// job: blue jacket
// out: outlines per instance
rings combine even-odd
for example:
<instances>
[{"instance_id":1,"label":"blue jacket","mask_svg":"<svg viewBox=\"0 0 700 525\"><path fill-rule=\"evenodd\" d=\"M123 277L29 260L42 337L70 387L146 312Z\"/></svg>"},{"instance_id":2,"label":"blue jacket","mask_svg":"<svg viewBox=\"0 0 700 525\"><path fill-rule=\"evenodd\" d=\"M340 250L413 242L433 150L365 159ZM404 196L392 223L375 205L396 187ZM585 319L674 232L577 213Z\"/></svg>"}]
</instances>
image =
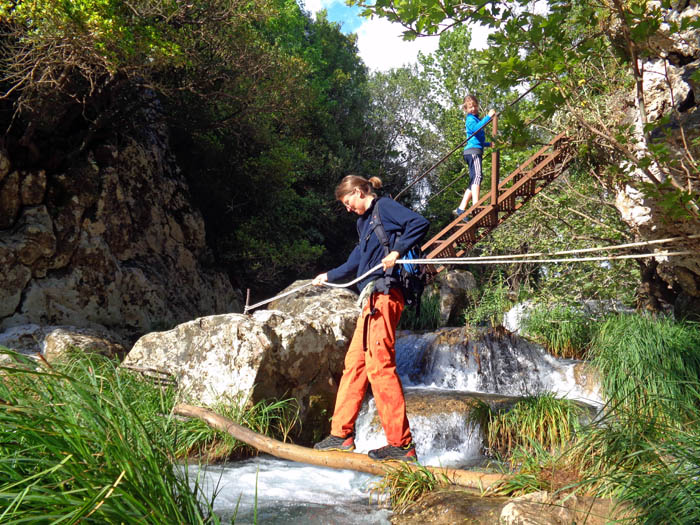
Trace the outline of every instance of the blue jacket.
<instances>
[{"instance_id":1,"label":"blue jacket","mask_svg":"<svg viewBox=\"0 0 700 525\"><path fill-rule=\"evenodd\" d=\"M400 258L404 256L406 252L424 237L429 227L429 221L420 215L407 208L390 198L383 197L374 200L367 211L357 219L357 228L359 239L359 243L353 250L345 263L327 272L328 282L346 282L358 277L381 262L385 256L384 249L379 239L374 232L372 221L372 211L375 206L379 206L379 214L392 249L398 251ZM355 285L360 292L370 282L376 280L384 275L381 268ZM395 265L393 273L398 273L401 265ZM378 288L378 291L389 292Z\"/></svg>"},{"instance_id":2,"label":"blue jacket","mask_svg":"<svg viewBox=\"0 0 700 525\"><path fill-rule=\"evenodd\" d=\"M478 116L469 113L466 117L465 122L466 137L471 135L484 124L490 121L491 117L487 115L487 116L480 120ZM470 137L464 148L464 150L476 148L483 150L483 148L491 146L491 143L485 141L485 134L484 129L482 129Z\"/></svg>"}]
</instances>

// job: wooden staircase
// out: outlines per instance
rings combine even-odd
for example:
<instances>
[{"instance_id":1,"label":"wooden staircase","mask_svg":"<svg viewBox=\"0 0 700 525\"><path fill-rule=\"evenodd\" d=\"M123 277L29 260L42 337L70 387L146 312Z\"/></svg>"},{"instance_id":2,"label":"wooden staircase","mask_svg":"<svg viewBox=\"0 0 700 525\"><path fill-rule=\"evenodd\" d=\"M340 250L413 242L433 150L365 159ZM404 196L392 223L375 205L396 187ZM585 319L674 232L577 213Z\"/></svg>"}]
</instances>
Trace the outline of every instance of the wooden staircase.
<instances>
[{"instance_id":1,"label":"wooden staircase","mask_svg":"<svg viewBox=\"0 0 700 525\"><path fill-rule=\"evenodd\" d=\"M475 205L468 209L422 246L424 257L430 259L452 257L460 257L469 251L473 246L506 220L514 213L564 171L574 156L569 147L569 139L560 133L501 182L498 177L499 161L498 152L493 152L491 190L485 193ZM437 273L444 268L431 265L426 265L429 271Z\"/></svg>"}]
</instances>

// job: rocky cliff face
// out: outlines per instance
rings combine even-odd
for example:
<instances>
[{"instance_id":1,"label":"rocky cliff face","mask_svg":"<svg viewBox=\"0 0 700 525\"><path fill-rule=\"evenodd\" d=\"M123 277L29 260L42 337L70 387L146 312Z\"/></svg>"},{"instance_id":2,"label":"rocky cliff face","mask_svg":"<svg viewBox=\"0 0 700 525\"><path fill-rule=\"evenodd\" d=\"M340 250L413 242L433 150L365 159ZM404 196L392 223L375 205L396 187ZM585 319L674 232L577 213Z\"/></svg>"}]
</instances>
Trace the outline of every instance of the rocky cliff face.
<instances>
[{"instance_id":1,"label":"rocky cliff face","mask_svg":"<svg viewBox=\"0 0 700 525\"><path fill-rule=\"evenodd\" d=\"M0 331L27 323L92 327L103 326L129 339L154 329L172 326L198 316L241 310L227 276L212 268L212 257L206 245L204 224L201 215L190 203L188 188L169 150L167 130L154 97L134 119L139 119L140 136L104 142L83 154L65 171L56 173L16 171L9 152L0 150Z\"/></svg>"},{"instance_id":2,"label":"rocky cliff face","mask_svg":"<svg viewBox=\"0 0 700 525\"><path fill-rule=\"evenodd\" d=\"M664 19L660 29L640 50L640 69L643 80L643 101L635 100L634 92L629 94L627 118L636 131L636 151L640 158L648 154L650 147L664 145L669 148L671 169L662 170L652 163L648 170L663 184L700 194L700 174L697 162L700 146L692 144L700 135L700 87L697 80L697 73L700 68L700 29L690 27L680 31L674 31L671 24L698 19L700 9L695 1L675 2L676 8L664 9L659 2L650 2L649 8L660 8ZM700 238L675 244L676 249L694 251L692 255L675 257L671 260L663 257L644 263L642 294L652 308L674 307L678 313L700 315ZM641 240L659 239L700 233L700 222L697 218L698 208L694 207L695 219L673 219L663 198L640 190L642 183L649 183L650 179L638 168L631 173L630 182L618 189L616 205L623 218ZM655 129L645 135L644 118L651 124L656 124Z\"/></svg>"}]
</instances>

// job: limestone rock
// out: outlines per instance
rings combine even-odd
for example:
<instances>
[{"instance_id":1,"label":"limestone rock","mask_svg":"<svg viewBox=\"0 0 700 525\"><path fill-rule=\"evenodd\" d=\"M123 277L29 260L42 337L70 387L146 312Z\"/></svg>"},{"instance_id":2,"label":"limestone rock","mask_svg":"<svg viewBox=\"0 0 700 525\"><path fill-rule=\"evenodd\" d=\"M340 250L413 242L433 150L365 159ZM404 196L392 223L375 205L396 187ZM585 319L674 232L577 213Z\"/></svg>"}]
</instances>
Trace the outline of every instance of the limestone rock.
<instances>
[{"instance_id":1,"label":"limestone rock","mask_svg":"<svg viewBox=\"0 0 700 525\"><path fill-rule=\"evenodd\" d=\"M41 170L36 173L25 173L22 179L20 189L21 201L24 206L30 206L42 204L46 188L47 181L45 171Z\"/></svg>"},{"instance_id":2,"label":"limestone rock","mask_svg":"<svg viewBox=\"0 0 700 525\"><path fill-rule=\"evenodd\" d=\"M277 310L260 311L251 316L239 314L226 314L200 318L177 326L170 331L149 333L137 340L122 365L157 369L172 374L194 402L211 406L219 402L253 402L294 397L301 407L302 429L301 441L311 442L317 433L328 432L328 411L332 409L348 343L354 329L358 313L353 301L336 291L319 290L320 297L294 317Z\"/></svg>"},{"instance_id":3,"label":"limestone rock","mask_svg":"<svg viewBox=\"0 0 700 525\"><path fill-rule=\"evenodd\" d=\"M0 230L9 228L13 225L21 206L19 184L20 178L19 173L15 171L0 180Z\"/></svg>"},{"instance_id":4,"label":"limestone rock","mask_svg":"<svg viewBox=\"0 0 700 525\"><path fill-rule=\"evenodd\" d=\"M440 320L441 326L456 326L462 324L462 313L467 304L467 300L470 293L476 289L476 282L473 276L470 272L462 270L449 270L438 275L432 286L429 286L424 293L424 297L428 298L435 294L439 294L440 312Z\"/></svg>"},{"instance_id":5,"label":"limestone rock","mask_svg":"<svg viewBox=\"0 0 700 525\"><path fill-rule=\"evenodd\" d=\"M203 218L191 203L188 188L168 144L168 128L153 94L142 92L145 108L133 116L138 123L131 136L123 136L113 144L108 137L79 157L61 173L29 172L2 174L0 188L0 260L7 263L0 274L0 330L31 323L44 325L103 326L135 341L141 335L151 330L175 325L203 315L241 311L239 295L234 291L226 274L212 267L213 255L207 246ZM9 170L10 160L3 152L0 156L0 171Z\"/></svg>"},{"instance_id":6,"label":"limestone rock","mask_svg":"<svg viewBox=\"0 0 700 525\"><path fill-rule=\"evenodd\" d=\"M413 525L420 524L443 525L453 525L461 523L472 525L491 525L498 524L499 517L507 499L502 497L482 497L474 491L454 488L446 488L425 494L416 502L408 507L403 513L392 515L391 520L392 525Z\"/></svg>"},{"instance_id":7,"label":"limestone rock","mask_svg":"<svg viewBox=\"0 0 700 525\"><path fill-rule=\"evenodd\" d=\"M3 178L10 172L11 166L10 160L6 150L0 147L0 182L2 182Z\"/></svg>"},{"instance_id":8,"label":"limestone rock","mask_svg":"<svg viewBox=\"0 0 700 525\"><path fill-rule=\"evenodd\" d=\"M499 523L506 525L569 525L573 523L584 523L592 525L603 525L624 518L626 514L627 508L622 506L616 506L612 500L578 496L574 494L566 496L562 495L554 497L546 492L536 492L515 498L505 505L502 510Z\"/></svg>"},{"instance_id":9,"label":"limestone rock","mask_svg":"<svg viewBox=\"0 0 700 525\"><path fill-rule=\"evenodd\" d=\"M77 348L89 352L98 353L110 358L121 358L126 354L124 346L119 342L120 338L114 334L110 334L102 330L81 328L65 326L41 326L33 324L14 327L0 334L0 345L26 355L32 355L41 354L47 361L52 362L64 356L67 351Z\"/></svg>"}]
</instances>

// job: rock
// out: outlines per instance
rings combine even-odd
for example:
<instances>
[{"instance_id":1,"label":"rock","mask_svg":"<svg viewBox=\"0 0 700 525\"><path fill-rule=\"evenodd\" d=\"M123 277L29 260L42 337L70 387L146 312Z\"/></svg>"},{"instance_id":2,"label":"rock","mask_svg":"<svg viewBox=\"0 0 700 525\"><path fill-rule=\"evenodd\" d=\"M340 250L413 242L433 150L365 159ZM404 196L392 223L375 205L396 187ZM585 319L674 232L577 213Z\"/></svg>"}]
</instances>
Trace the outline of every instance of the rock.
<instances>
[{"instance_id":1,"label":"rock","mask_svg":"<svg viewBox=\"0 0 700 525\"><path fill-rule=\"evenodd\" d=\"M124 347L119 341L120 337L97 328L91 329L63 326L42 326L32 324L14 327L0 334L0 345L26 355L33 355L40 354L49 362L61 359L69 350L78 348L88 352L97 353L113 359L120 359L127 353Z\"/></svg>"},{"instance_id":2,"label":"rock","mask_svg":"<svg viewBox=\"0 0 700 525\"><path fill-rule=\"evenodd\" d=\"M10 172L11 166L10 160L6 150L0 147L0 182L2 182L3 178Z\"/></svg>"},{"instance_id":3,"label":"rock","mask_svg":"<svg viewBox=\"0 0 700 525\"><path fill-rule=\"evenodd\" d=\"M455 326L463 324L463 310L466 308L469 295L476 287L476 282L473 276L470 272L462 270L451 270L440 273L432 285L428 287L424 293L424 298L428 298L435 294L439 294L440 312L440 320L441 326Z\"/></svg>"},{"instance_id":4,"label":"rock","mask_svg":"<svg viewBox=\"0 0 700 525\"><path fill-rule=\"evenodd\" d=\"M450 488L446 488L427 493L422 496L402 513L392 515L391 520L392 525L411 525L422 524L445 525L463 524L476 525L492 525L497 524L503 507L508 499L503 497L482 497L475 491L469 491L459 488Z\"/></svg>"},{"instance_id":5,"label":"rock","mask_svg":"<svg viewBox=\"0 0 700 525\"><path fill-rule=\"evenodd\" d=\"M169 331L151 333L141 337L127 355L123 365L157 369L172 374L194 403L212 406L223 403L296 398L301 408L302 429L301 442L310 442L319 434L327 433L339 379L342 373L345 352L356 323L358 311L353 298L340 291L319 289L307 292L316 298L301 309L298 304L308 302L303 297L288 302L289 308L295 301L300 309L295 317L278 310L260 311L251 316L239 314L227 314L200 318L177 326Z\"/></svg>"},{"instance_id":6,"label":"rock","mask_svg":"<svg viewBox=\"0 0 700 525\"><path fill-rule=\"evenodd\" d=\"M19 184L20 178L19 173L15 171L0 180L0 230L8 229L13 225L21 207Z\"/></svg>"},{"instance_id":7,"label":"rock","mask_svg":"<svg viewBox=\"0 0 700 525\"><path fill-rule=\"evenodd\" d=\"M579 496L575 494L552 496L546 492L536 492L513 499L502 508L499 524L508 525L569 525L575 523L585 523L589 525L604 525L611 522L631 517L626 506L617 506L613 500Z\"/></svg>"},{"instance_id":8,"label":"rock","mask_svg":"<svg viewBox=\"0 0 700 525\"><path fill-rule=\"evenodd\" d=\"M23 176L20 187L20 193L22 205L27 206L39 205L43 202L47 181L45 171L41 170L36 173L27 173Z\"/></svg>"},{"instance_id":9,"label":"rock","mask_svg":"<svg viewBox=\"0 0 700 525\"><path fill-rule=\"evenodd\" d=\"M9 263L1 278L0 330L27 324L83 326L104 326L134 341L148 331L169 327L202 316L241 310L239 294L234 291L226 274L212 267L213 255L207 246L203 217L192 205L187 184L169 147L167 125L156 99L143 92L132 95L145 97L144 109L133 115L139 123L130 136L121 136L117 146L105 138L78 158L61 173L51 173L49 178L44 171L8 173L0 182L0 260ZM0 157L0 170L9 168L9 159L2 153Z\"/></svg>"}]
</instances>

